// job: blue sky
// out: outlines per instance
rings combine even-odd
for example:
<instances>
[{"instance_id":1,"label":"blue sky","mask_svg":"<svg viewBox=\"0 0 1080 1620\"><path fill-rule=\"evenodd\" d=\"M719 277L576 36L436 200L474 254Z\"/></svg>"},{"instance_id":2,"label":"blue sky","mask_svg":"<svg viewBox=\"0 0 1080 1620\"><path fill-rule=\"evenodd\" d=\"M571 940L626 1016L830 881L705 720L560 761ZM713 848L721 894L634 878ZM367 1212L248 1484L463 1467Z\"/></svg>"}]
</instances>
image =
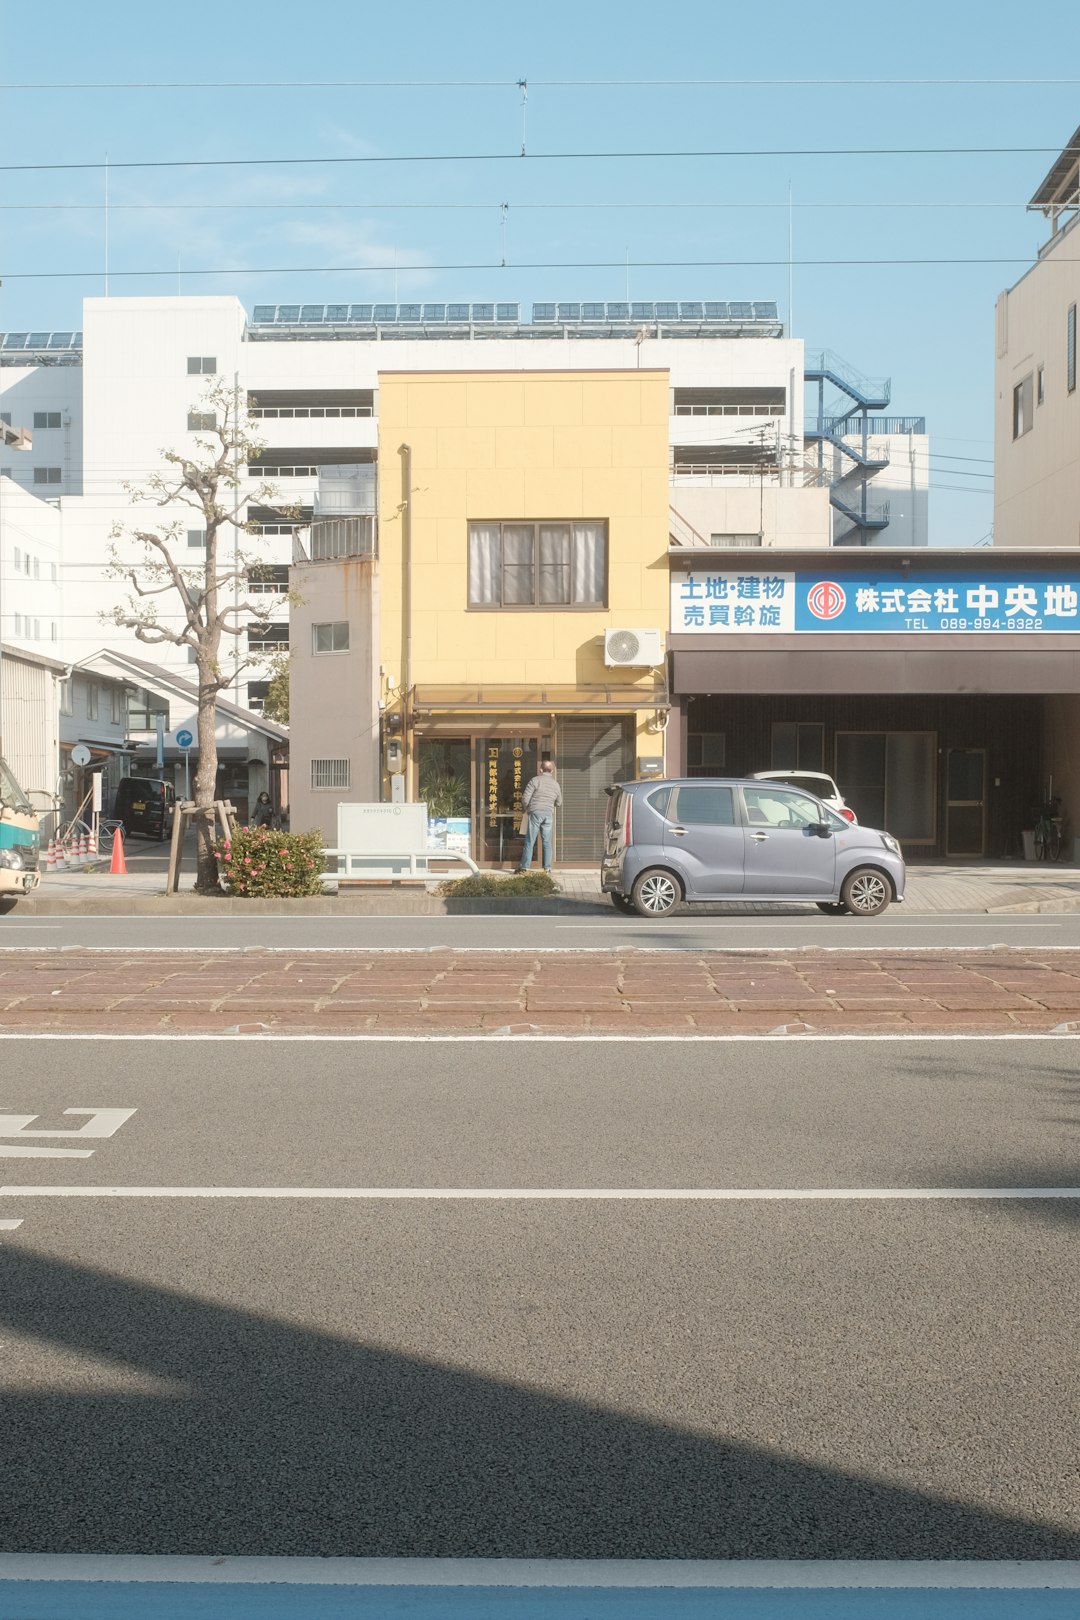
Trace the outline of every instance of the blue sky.
<instances>
[{"instance_id":1,"label":"blue sky","mask_svg":"<svg viewBox=\"0 0 1080 1620\"><path fill-rule=\"evenodd\" d=\"M902 8L733 7L686 0L677 8L572 4L367 7L322 1L180 12L119 0L102 9L64 1L6 18L2 83L238 81L231 89L1 89L6 161L39 164L110 161L110 293L174 292L183 291L233 291L246 302L378 298L623 298L629 285L635 298L787 299L788 187L794 196L795 332L872 376L891 376L893 413L927 415L933 453L932 542L971 544L990 530L994 299L1029 263L1046 229L1023 205L1080 121L1080 25L1068 0L1044 2L1026 34L1013 7L915 3ZM82 296L102 292L104 221L101 171L0 173L0 330L76 327ZM123 169L123 161L520 152L523 135L528 152L927 147L1045 148L984 155L544 160ZM750 84L745 80L1039 80L989 84ZM257 88L281 80L378 81L373 88ZM689 80L743 80L732 85L580 84L585 80ZM1016 263L915 265L852 262L912 259L1010 259ZM690 261L781 261L695 268ZM20 279L23 272L79 272L52 279ZM634 261L680 261L669 268L634 268ZM529 81L524 129L519 78ZM153 280L121 272L167 271Z\"/></svg>"}]
</instances>

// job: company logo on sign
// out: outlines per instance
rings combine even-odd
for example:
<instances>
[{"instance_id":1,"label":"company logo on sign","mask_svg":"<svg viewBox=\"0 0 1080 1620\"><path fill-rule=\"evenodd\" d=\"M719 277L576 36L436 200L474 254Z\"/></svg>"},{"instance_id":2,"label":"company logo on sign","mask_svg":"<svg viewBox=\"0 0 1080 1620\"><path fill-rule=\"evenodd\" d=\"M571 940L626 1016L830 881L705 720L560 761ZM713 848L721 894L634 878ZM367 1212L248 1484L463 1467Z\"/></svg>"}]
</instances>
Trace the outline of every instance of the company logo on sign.
<instances>
[{"instance_id":1,"label":"company logo on sign","mask_svg":"<svg viewBox=\"0 0 1080 1620\"><path fill-rule=\"evenodd\" d=\"M1031 573L1020 577L997 573L912 574L900 579L894 568L838 580L809 573L725 572L710 569L674 575L671 585L671 629L675 634L866 633L1080 633L1080 574Z\"/></svg>"},{"instance_id":2,"label":"company logo on sign","mask_svg":"<svg viewBox=\"0 0 1080 1620\"><path fill-rule=\"evenodd\" d=\"M841 615L846 605L846 593L838 583L831 581L821 581L813 586L808 594L807 603L814 616L823 620L831 620Z\"/></svg>"}]
</instances>

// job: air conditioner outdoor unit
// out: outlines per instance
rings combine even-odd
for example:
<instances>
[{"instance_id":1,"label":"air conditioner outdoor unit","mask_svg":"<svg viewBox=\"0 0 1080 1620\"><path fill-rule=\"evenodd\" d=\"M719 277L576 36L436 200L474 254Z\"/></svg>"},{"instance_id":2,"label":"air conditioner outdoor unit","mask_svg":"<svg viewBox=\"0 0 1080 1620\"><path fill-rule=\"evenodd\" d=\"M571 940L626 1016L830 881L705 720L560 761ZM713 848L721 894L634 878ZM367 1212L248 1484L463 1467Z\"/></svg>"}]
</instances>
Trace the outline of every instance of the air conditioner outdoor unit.
<instances>
[{"instance_id":1,"label":"air conditioner outdoor unit","mask_svg":"<svg viewBox=\"0 0 1080 1620\"><path fill-rule=\"evenodd\" d=\"M608 630L604 638L604 662L607 667L629 666L656 667L662 663L663 657L660 631L654 628L634 629L620 628Z\"/></svg>"}]
</instances>

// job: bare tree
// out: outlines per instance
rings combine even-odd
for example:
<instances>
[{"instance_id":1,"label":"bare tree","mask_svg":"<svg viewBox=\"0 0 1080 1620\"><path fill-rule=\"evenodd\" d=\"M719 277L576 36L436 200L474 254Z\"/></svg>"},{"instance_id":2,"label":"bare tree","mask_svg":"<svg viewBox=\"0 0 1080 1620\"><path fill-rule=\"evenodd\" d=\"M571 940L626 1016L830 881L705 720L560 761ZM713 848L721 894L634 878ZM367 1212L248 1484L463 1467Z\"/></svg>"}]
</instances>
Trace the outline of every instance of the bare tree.
<instances>
[{"instance_id":1,"label":"bare tree","mask_svg":"<svg viewBox=\"0 0 1080 1620\"><path fill-rule=\"evenodd\" d=\"M147 524L113 526L107 575L129 581L133 595L104 617L150 645L168 644L193 650L198 682L198 761L194 784L194 804L207 813L215 801L217 772L216 700L250 660L237 658L238 640L251 625L266 624L273 609L273 597L247 598L248 573L264 559L248 544L254 530L242 515L247 502L272 505L276 491L266 483L245 491L249 466L264 446L251 437L246 413L235 390L219 383L206 393L195 414L199 424L193 453L163 450L163 471L151 475L144 486L126 485L133 504L173 512L178 507L190 508L190 513ZM218 875L212 847L212 814L196 815L197 849L196 888L203 893L218 891ZM187 531L193 527L192 512L205 536L205 549L196 563L188 563ZM223 656L223 646L233 650L233 657Z\"/></svg>"}]
</instances>

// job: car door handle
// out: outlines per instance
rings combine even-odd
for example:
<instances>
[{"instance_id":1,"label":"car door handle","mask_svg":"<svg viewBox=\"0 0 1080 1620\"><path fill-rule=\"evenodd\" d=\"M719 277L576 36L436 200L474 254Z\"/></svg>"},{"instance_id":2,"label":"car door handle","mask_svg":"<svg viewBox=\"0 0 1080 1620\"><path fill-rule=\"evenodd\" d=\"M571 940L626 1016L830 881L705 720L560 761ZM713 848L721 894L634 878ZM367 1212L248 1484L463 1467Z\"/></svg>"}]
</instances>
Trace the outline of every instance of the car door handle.
<instances>
[{"instance_id":1,"label":"car door handle","mask_svg":"<svg viewBox=\"0 0 1080 1620\"><path fill-rule=\"evenodd\" d=\"M686 835L687 829L684 827L673 827L672 829L673 835L682 837Z\"/></svg>"},{"instance_id":2,"label":"car door handle","mask_svg":"<svg viewBox=\"0 0 1080 1620\"><path fill-rule=\"evenodd\" d=\"M769 834L763 831L756 831L750 834L752 841L759 842L767 840Z\"/></svg>"}]
</instances>

